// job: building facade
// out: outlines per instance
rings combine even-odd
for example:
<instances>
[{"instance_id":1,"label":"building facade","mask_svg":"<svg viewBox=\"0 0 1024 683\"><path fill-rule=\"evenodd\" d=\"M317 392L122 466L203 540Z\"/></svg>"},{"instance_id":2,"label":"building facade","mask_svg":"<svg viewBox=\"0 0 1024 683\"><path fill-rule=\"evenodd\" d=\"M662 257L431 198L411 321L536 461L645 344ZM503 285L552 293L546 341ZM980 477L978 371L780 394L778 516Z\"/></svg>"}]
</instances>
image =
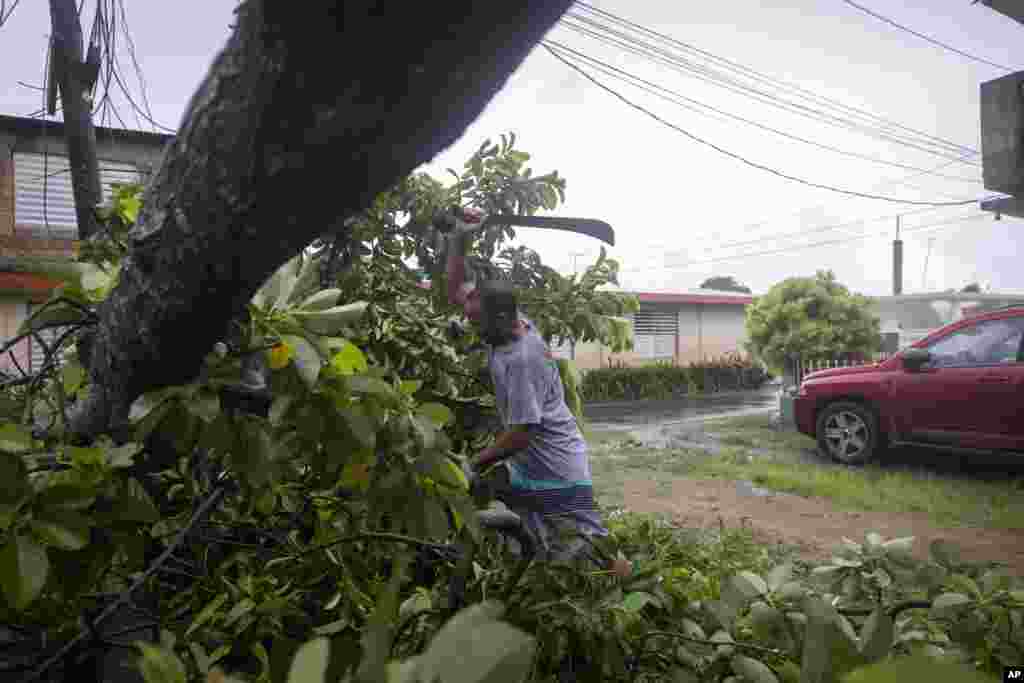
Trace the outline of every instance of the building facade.
<instances>
[{"instance_id":1,"label":"building facade","mask_svg":"<svg viewBox=\"0 0 1024 683\"><path fill-rule=\"evenodd\" d=\"M77 225L67 150L62 123L21 117L0 116L0 333L5 341L11 337L36 306L45 301L58 283L43 277L22 272L18 261L27 258L74 259L78 249ZM144 132L95 127L103 200L109 199L112 183L145 182L158 166L165 146L174 136ZM41 357L41 347L26 340L10 352L0 355L0 371L17 372L18 367L30 373Z\"/></svg>"},{"instance_id":2,"label":"building facade","mask_svg":"<svg viewBox=\"0 0 1024 683\"><path fill-rule=\"evenodd\" d=\"M683 364L712 360L731 354L747 355L744 349L746 339L745 322L746 306L753 302L753 297L742 293L698 290L689 292L655 292L625 291L621 293L635 295L640 301L640 309L631 316L634 333L634 350L623 353L612 353L608 348L596 343L577 344L574 350L567 343L553 350L558 356L574 358L575 365L582 370L621 364L638 365L660 362Z\"/></svg>"}]
</instances>

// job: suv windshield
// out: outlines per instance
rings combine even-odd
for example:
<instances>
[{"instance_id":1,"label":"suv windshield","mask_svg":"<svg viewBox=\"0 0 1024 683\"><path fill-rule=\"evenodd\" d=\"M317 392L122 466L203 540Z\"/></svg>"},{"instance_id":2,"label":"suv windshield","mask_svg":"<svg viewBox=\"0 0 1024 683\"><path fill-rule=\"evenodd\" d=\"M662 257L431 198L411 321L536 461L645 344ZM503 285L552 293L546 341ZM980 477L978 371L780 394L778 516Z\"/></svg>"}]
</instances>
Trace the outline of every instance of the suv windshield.
<instances>
[{"instance_id":1,"label":"suv windshield","mask_svg":"<svg viewBox=\"0 0 1024 683\"><path fill-rule=\"evenodd\" d=\"M1024 329L1024 318L1019 317L984 321L963 327L925 347L931 352L933 366L954 366L1007 363L1017 361Z\"/></svg>"}]
</instances>

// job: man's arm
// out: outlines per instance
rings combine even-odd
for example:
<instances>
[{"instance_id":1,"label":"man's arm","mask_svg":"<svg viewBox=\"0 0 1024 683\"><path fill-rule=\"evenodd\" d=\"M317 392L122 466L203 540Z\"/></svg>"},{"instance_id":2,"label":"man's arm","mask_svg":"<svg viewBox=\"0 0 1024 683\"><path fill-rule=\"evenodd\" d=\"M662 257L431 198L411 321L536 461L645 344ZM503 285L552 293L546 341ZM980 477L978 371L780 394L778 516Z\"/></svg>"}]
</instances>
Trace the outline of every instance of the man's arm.
<instances>
[{"instance_id":1,"label":"man's arm","mask_svg":"<svg viewBox=\"0 0 1024 683\"><path fill-rule=\"evenodd\" d=\"M466 282L466 254L470 240L466 233L454 232L449 235L448 251L446 263L447 289L448 300L451 305L464 305L466 297L466 290L463 286Z\"/></svg>"},{"instance_id":2,"label":"man's arm","mask_svg":"<svg viewBox=\"0 0 1024 683\"><path fill-rule=\"evenodd\" d=\"M478 227L485 214L480 209L466 207L460 210L460 214L456 222L456 229L450 233L446 265L447 280L448 282L447 291L449 303L453 305L464 305L469 291L466 286L466 254L472 241L470 231Z\"/></svg>"},{"instance_id":3,"label":"man's arm","mask_svg":"<svg viewBox=\"0 0 1024 683\"><path fill-rule=\"evenodd\" d=\"M496 463L501 461L528 447L530 442L531 436L528 425L513 425L500 434L492 445L481 452L473 466L477 471L481 471Z\"/></svg>"},{"instance_id":4,"label":"man's arm","mask_svg":"<svg viewBox=\"0 0 1024 683\"><path fill-rule=\"evenodd\" d=\"M494 444L480 454L477 467L482 468L500 460L504 459L529 446L532 434L531 427L539 426L542 422L541 391L538 381L543 375L543 368L538 365L536 356L526 356L514 359L507 367L503 384L508 396L509 415L507 415L508 427L498 437Z\"/></svg>"}]
</instances>

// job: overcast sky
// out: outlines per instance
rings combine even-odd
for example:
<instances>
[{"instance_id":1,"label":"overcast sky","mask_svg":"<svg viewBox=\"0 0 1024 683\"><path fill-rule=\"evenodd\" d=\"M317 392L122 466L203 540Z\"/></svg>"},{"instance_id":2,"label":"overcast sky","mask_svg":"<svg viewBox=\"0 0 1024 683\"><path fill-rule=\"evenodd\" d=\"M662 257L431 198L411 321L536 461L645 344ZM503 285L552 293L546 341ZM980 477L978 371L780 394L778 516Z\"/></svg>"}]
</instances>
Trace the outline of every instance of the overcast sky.
<instances>
[{"instance_id":1,"label":"overcast sky","mask_svg":"<svg viewBox=\"0 0 1024 683\"><path fill-rule=\"evenodd\" d=\"M464 137L425 168L443 178L445 167L458 168L484 139L514 130L537 175L556 168L568 180L567 201L557 214L606 219L616 230L617 246L610 252L622 262L624 286L636 289L689 289L710 275L733 275L759 293L784 278L830 267L845 284L868 295L891 293L891 241L901 212L905 244L904 291L915 292L960 287L976 278L996 291L1024 291L1024 273L1018 254L1024 221L1005 218L998 223L972 206L933 208L855 198L793 182L743 164L652 119L590 83L538 46ZM690 59L690 70L680 70L558 26L547 38L727 114L838 149L912 167L957 177L952 180L845 156L786 138L690 104L685 108L581 64L598 80L677 127L751 161L818 184L915 201L938 202L984 197L978 156L963 163L944 153L878 139L911 129L980 152L979 85L1008 72L952 53L870 16L839 0L734 0L714 3L596 0L590 5L703 51L701 55L632 31L629 46L642 37L676 60ZM228 33L236 0L180 0L171 4L123 0L155 120L176 129L190 97ZM1024 26L969 0L857 0L862 5L912 29L995 64L1024 69ZM0 32L0 113L25 115L41 108L41 94L17 83L41 84L49 22L46 2L22 2ZM876 122L863 133L813 120L776 106L785 93L777 83L762 80L760 101L707 80L724 67L715 56L907 127L882 130ZM578 236L522 229L520 238L563 272L597 257L598 243ZM139 89L123 39L121 61L138 101ZM122 97L114 97L128 126L140 128ZM95 0L85 0L86 32L91 24ZM792 99L820 112L825 106Z\"/></svg>"}]
</instances>

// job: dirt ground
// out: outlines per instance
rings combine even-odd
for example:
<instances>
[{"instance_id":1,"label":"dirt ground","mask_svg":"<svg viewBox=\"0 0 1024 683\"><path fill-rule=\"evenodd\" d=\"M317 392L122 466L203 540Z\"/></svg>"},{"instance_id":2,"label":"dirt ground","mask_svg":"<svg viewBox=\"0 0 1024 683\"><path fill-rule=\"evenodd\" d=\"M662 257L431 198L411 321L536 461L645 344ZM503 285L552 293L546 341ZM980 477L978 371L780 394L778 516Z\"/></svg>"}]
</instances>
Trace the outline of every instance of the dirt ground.
<instances>
[{"instance_id":1,"label":"dirt ground","mask_svg":"<svg viewBox=\"0 0 1024 683\"><path fill-rule=\"evenodd\" d=\"M825 500L774 492L764 496L742 493L737 482L717 479L691 479L679 477L659 481L631 476L622 481L623 507L634 512L664 514L685 526L703 527L723 521L728 527L748 524L756 536L771 544L780 543L799 548L807 559L828 559L844 537L862 543L867 532L875 531L887 539L910 536L915 536L914 550L917 556L926 559L930 542L939 537L961 546L964 559L970 561L997 561L1007 564L1013 573L1024 577L1024 532L966 527L942 528L935 526L925 515L911 513L855 512L838 509Z\"/></svg>"}]
</instances>

